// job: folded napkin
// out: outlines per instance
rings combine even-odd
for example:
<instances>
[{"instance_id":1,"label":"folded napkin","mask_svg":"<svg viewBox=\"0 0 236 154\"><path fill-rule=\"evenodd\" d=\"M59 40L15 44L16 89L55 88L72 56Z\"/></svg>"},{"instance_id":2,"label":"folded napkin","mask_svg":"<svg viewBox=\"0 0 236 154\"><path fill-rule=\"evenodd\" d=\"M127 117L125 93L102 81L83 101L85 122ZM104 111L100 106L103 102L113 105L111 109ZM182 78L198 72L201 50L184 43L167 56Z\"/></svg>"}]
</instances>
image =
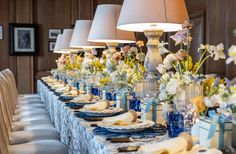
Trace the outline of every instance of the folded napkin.
<instances>
[{"instance_id":1,"label":"folded napkin","mask_svg":"<svg viewBox=\"0 0 236 154\"><path fill-rule=\"evenodd\" d=\"M78 101L87 101L85 102L89 101L92 101L93 99L93 95L89 94L83 94L79 95L79 96L74 98L73 100Z\"/></svg>"},{"instance_id":2,"label":"folded napkin","mask_svg":"<svg viewBox=\"0 0 236 154\"><path fill-rule=\"evenodd\" d=\"M80 94L80 91L76 89L72 90L67 93L64 93L64 95L77 96Z\"/></svg>"},{"instance_id":3,"label":"folded napkin","mask_svg":"<svg viewBox=\"0 0 236 154\"><path fill-rule=\"evenodd\" d=\"M140 148L140 152L143 154L184 154L185 151L187 146L187 141L183 138L179 137L171 139L167 140L166 140L162 142L157 143L143 146Z\"/></svg>"},{"instance_id":4,"label":"folded napkin","mask_svg":"<svg viewBox=\"0 0 236 154\"><path fill-rule=\"evenodd\" d=\"M102 111L109 108L110 106L110 102L107 100L102 100L104 101L100 101L94 104L86 105L83 107L84 109L96 111Z\"/></svg>"},{"instance_id":5,"label":"folded napkin","mask_svg":"<svg viewBox=\"0 0 236 154\"><path fill-rule=\"evenodd\" d=\"M106 118L103 119L102 123L105 125L114 125L125 126L129 125L134 122L136 122L137 118L137 113L133 110L129 110L129 111L123 114L117 116Z\"/></svg>"},{"instance_id":6,"label":"folded napkin","mask_svg":"<svg viewBox=\"0 0 236 154\"><path fill-rule=\"evenodd\" d=\"M186 150L188 150L192 149L192 140L191 136L186 133L181 133L179 137L163 141L164 142L161 142L153 144L145 145L140 148L140 152L144 154L186 154Z\"/></svg>"},{"instance_id":7,"label":"folded napkin","mask_svg":"<svg viewBox=\"0 0 236 154\"><path fill-rule=\"evenodd\" d=\"M68 92L72 90L72 87L67 85L68 86L61 87L58 89L56 89L56 92Z\"/></svg>"}]
</instances>

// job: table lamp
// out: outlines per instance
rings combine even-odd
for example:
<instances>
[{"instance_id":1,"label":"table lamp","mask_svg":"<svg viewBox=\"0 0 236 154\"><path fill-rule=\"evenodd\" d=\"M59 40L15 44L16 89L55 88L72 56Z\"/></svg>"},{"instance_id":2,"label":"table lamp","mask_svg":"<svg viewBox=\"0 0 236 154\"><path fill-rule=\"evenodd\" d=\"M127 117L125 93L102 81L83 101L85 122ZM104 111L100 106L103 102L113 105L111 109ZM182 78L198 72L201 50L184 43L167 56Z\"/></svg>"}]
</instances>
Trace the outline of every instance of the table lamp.
<instances>
[{"instance_id":1,"label":"table lamp","mask_svg":"<svg viewBox=\"0 0 236 154\"><path fill-rule=\"evenodd\" d=\"M59 34L57 37L55 45L53 52L54 53L60 53L60 54L65 52L61 50L61 44L62 38L62 34Z\"/></svg>"},{"instance_id":2,"label":"table lamp","mask_svg":"<svg viewBox=\"0 0 236 154\"><path fill-rule=\"evenodd\" d=\"M118 30L116 27L119 16L121 9L121 5L105 4L103 5L98 5L93 21L89 35L88 40L92 42L101 42L106 43L106 44L108 48L112 55L112 53L116 52L116 46L120 43L134 43L135 41L135 37L133 32L129 32L121 30Z\"/></svg>"},{"instance_id":3,"label":"table lamp","mask_svg":"<svg viewBox=\"0 0 236 154\"><path fill-rule=\"evenodd\" d=\"M159 46L159 39L162 35L163 32L170 32L177 31L182 29L181 25L184 21L188 19L188 15L186 7L184 0L124 0L119 19L117 24L117 28L121 30L140 32L144 32L145 36L148 38L147 47L148 49L144 64L148 72L147 78L156 78L157 71L156 68L158 65L162 63L162 58L160 54L158 46Z\"/></svg>"},{"instance_id":4,"label":"table lamp","mask_svg":"<svg viewBox=\"0 0 236 154\"><path fill-rule=\"evenodd\" d=\"M105 44L101 43L93 42L89 42L88 39L89 32L92 24L92 20L77 20L75 25L73 33L71 39L70 44L70 48L75 48L73 49L80 48L81 48L86 51L84 52L89 52L94 48L105 48Z\"/></svg>"},{"instance_id":5,"label":"table lamp","mask_svg":"<svg viewBox=\"0 0 236 154\"><path fill-rule=\"evenodd\" d=\"M67 53L71 53L69 52L74 51L70 48L69 44L70 45L71 38L73 33L73 29L64 29L63 32L62 37L60 43L60 47L61 51L63 51Z\"/></svg>"}]
</instances>

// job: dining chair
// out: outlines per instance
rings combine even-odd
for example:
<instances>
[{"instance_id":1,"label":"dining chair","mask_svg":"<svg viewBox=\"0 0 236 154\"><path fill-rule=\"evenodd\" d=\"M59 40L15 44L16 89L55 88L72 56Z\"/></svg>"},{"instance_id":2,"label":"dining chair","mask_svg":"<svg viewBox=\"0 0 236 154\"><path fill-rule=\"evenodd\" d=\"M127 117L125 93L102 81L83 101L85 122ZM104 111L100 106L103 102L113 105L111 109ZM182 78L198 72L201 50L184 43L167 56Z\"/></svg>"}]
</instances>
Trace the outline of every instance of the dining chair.
<instances>
[{"instance_id":1,"label":"dining chair","mask_svg":"<svg viewBox=\"0 0 236 154\"><path fill-rule=\"evenodd\" d=\"M29 109L32 109L33 111L34 116L21 114L15 115L14 114L14 109L12 108L14 105L14 99L12 99L13 97L11 96L11 92L9 86L6 84L8 83L6 79L3 75L4 74L0 74L2 88L6 99L6 105L5 105L7 110L11 113L12 116L13 114L12 121L17 121L21 120L22 121L26 121L34 119L49 119L49 118L48 114L44 114L41 112L37 111L37 109L33 107Z\"/></svg>"},{"instance_id":2,"label":"dining chair","mask_svg":"<svg viewBox=\"0 0 236 154\"><path fill-rule=\"evenodd\" d=\"M1 154L68 154L68 151L66 146L59 141L55 139L51 139L43 138L45 139L40 138L40 135L36 133L33 135L34 131L30 132L25 131L16 133L10 133L8 132L6 124L4 120L4 117L1 106L0 108L0 150ZM2 100L3 94L1 90L0 93L0 101L2 105ZM53 133L49 131L47 135L51 135ZM12 142L15 141L14 145L13 146Z\"/></svg>"},{"instance_id":3,"label":"dining chair","mask_svg":"<svg viewBox=\"0 0 236 154\"><path fill-rule=\"evenodd\" d=\"M49 117L47 114L48 113L40 113L38 116L37 114L33 115L34 111L37 111L37 108L32 108L32 114L27 115L21 114L15 114L11 110L10 102L12 102L11 98L9 94L9 88L7 88L6 80L4 80L4 77L1 72L0 75L0 88L2 92L3 96L3 98L2 96L3 101L1 104L6 121L7 125L11 128L12 131L23 130L31 130L46 129L50 129L55 130L55 129L52 123L50 122ZM23 113L26 112L25 110Z\"/></svg>"}]
</instances>

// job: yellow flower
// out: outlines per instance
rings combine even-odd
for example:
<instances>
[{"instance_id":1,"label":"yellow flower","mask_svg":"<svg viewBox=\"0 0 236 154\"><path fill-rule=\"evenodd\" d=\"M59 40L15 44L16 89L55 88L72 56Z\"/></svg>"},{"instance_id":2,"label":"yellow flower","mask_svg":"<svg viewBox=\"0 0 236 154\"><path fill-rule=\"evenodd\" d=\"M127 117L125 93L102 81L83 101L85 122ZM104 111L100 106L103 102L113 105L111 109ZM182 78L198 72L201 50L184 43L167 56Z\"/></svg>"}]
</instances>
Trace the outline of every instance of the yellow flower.
<instances>
[{"instance_id":1,"label":"yellow flower","mask_svg":"<svg viewBox=\"0 0 236 154\"><path fill-rule=\"evenodd\" d=\"M204 101L203 96L198 96L196 97L191 99L190 101L194 104L196 108L198 113L201 113L205 111L206 107L204 103Z\"/></svg>"},{"instance_id":2,"label":"yellow flower","mask_svg":"<svg viewBox=\"0 0 236 154\"><path fill-rule=\"evenodd\" d=\"M136 42L136 45L139 47L143 47L144 46L144 42L140 40Z\"/></svg>"},{"instance_id":3,"label":"yellow flower","mask_svg":"<svg viewBox=\"0 0 236 154\"><path fill-rule=\"evenodd\" d=\"M110 77L105 77L103 78L99 81L101 85L102 86L106 85L110 82L112 81Z\"/></svg>"}]
</instances>

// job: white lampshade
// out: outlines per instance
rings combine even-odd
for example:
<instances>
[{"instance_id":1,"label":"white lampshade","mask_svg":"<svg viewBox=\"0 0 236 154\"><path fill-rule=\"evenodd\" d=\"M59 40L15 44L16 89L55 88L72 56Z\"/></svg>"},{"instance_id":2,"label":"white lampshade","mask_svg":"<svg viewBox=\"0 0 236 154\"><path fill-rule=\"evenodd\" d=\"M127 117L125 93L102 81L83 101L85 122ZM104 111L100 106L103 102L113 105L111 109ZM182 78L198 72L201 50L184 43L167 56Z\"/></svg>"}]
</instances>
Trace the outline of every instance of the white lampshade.
<instances>
[{"instance_id":1,"label":"white lampshade","mask_svg":"<svg viewBox=\"0 0 236 154\"><path fill-rule=\"evenodd\" d=\"M69 45L70 43L73 31L73 29L64 29L63 31L61 43L60 42L61 46L61 50L69 50L70 49Z\"/></svg>"},{"instance_id":2,"label":"white lampshade","mask_svg":"<svg viewBox=\"0 0 236 154\"><path fill-rule=\"evenodd\" d=\"M185 2L184 0L124 0L124 1L118 22L117 27L117 28L122 30L133 31L142 32L146 30L157 29L158 29L162 30L166 32L177 31L181 29L182 29L181 25L184 21L188 19L188 15L186 7Z\"/></svg>"},{"instance_id":3,"label":"white lampshade","mask_svg":"<svg viewBox=\"0 0 236 154\"><path fill-rule=\"evenodd\" d=\"M61 53L64 51L61 51L61 46L62 34L59 34L57 37L57 38L53 52L54 53Z\"/></svg>"},{"instance_id":4,"label":"white lampshade","mask_svg":"<svg viewBox=\"0 0 236 154\"><path fill-rule=\"evenodd\" d=\"M121 9L121 5L106 4L104 5L98 5L93 21L91 29L89 35L88 40L94 42L98 42L111 43L115 42L116 43L131 43L135 42L135 38L134 33L120 30L119 31L116 27L117 23Z\"/></svg>"},{"instance_id":5,"label":"white lampshade","mask_svg":"<svg viewBox=\"0 0 236 154\"><path fill-rule=\"evenodd\" d=\"M88 37L92 23L92 20L77 20L74 29L73 34L71 39L70 46L72 48L105 48L105 45L101 43L97 43L88 41Z\"/></svg>"}]
</instances>

